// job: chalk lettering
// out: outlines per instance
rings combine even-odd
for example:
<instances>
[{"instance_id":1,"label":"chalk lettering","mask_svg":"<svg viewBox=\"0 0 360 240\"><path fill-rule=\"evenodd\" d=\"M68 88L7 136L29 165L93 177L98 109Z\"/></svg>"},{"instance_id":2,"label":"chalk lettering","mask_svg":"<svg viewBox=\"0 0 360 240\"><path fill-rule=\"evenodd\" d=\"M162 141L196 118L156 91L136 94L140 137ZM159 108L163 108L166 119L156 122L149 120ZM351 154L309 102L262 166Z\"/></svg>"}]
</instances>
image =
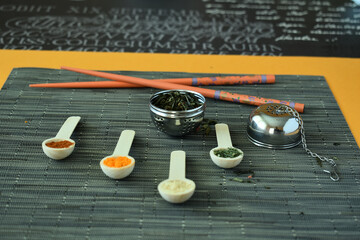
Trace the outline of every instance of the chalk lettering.
<instances>
[{"instance_id":1,"label":"chalk lettering","mask_svg":"<svg viewBox=\"0 0 360 240\"><path fill-rule=\"evenodd\" d=\"M66 11L70 14L100 14L101 12L101 8L97 7L82 7L70 6L68 11Z\"/></svg>"},{"instance_id":2,"label":"chalk lettering","mask_svg":"<svg viewBox=\"0 0 360 240\"><path fill-rule=\"evenodd\" d=\"M32 13L49 13L53 10L57 8L56 7L52 5L26 5L22 4L18 5L14 4L11 4L7 5L0 5L0 12L19 12L23 13L27 12Z\"/></svg>"},{"instance_id":3,"label":"chalk lettering","mask_svg":"<svg viewBox=\"0 0 360 240\"><path fill-rule=\"evenodd\" d=\"M317 49L313 52L327 51L329 44L339 43L339 36L346 36L352 42L359 42L360 22L360 11L357 6L349 2L342 4L338 4L328 0L245 0L241 1L231 0L202 0L203 8L191 9L142 8L98 6L91 4L74 3L60 10L49 4L0 4L0 13L4 19L0 31L0 47L10 49L35 49L43 47L49 50L123 52L158 52L200 54L225 54L281 56L289 50L292 41L307 43L316 42ZM55 15L50 14L55 10L64 11ZM313 51L309 48L308 52Z\"/></svg>"}]
</instances>

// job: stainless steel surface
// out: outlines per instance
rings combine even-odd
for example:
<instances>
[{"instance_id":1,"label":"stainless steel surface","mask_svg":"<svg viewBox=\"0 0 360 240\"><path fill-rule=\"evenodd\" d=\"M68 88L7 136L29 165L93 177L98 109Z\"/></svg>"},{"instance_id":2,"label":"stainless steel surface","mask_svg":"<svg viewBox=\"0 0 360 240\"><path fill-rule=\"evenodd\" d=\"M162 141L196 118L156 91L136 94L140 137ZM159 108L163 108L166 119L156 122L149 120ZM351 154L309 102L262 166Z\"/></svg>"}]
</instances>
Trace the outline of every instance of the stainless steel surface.
<instances>
[{"instance_id":1,"label":"stainless steel surface","mask_svg":"<svg viewBox=\"0 0 360 240\"><path fill-rule=\"evenodd\" d=\"M301 143L301 136L299 120L291 113L287 109L287 105L272 103L262 105L257 108L250 114L249 119L247 130L247 134L250 141L254 143L255 145L267 148L280 149L285 149L294 147Z\"/></svg>"},{"instance_id":2,"label":"stainless steel surface","mask_svg":"<svg viewBox=\"0 0 360 240\"><path fill-rule=\"evenodd\" d=\"M196 92L185 90L166 90L154 94L150 99L150 112L151 118L153 122L157 129L169 135L176 136L182 136L190 133L194 131L200 124L203 120L205 107L205 97L200 94ZM196 97L198 97L199 101L203 103L200 107L193 109L185 111L171 111L163 109L157 107L152 104L157 97L163 93L172 91L189 92L194 93Z\"/></svg>"}]
</instances>

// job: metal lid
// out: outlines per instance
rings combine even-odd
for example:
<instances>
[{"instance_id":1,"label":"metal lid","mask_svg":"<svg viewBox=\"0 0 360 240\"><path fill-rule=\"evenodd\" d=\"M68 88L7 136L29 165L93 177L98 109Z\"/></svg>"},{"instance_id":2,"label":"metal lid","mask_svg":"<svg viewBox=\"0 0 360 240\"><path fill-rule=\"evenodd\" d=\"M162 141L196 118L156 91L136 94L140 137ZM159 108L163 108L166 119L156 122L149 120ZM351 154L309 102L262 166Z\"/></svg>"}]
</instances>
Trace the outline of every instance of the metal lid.
<instances>
[{"instance_id":1,"label":"metal lid","mask_svg":"<svg viewBox=\"0 0 360 240\"><path fill-rule=\"evenodd\" d=\"M301 134L299 120L292 114L286 109L291 108L286 105L274 103L268 103L260 106L253 111L250 115L247 129L247 133L249 140L258 146L275 149L285 149L294 147L298 145L301 141Z\"/></svg>"}]
</instances>

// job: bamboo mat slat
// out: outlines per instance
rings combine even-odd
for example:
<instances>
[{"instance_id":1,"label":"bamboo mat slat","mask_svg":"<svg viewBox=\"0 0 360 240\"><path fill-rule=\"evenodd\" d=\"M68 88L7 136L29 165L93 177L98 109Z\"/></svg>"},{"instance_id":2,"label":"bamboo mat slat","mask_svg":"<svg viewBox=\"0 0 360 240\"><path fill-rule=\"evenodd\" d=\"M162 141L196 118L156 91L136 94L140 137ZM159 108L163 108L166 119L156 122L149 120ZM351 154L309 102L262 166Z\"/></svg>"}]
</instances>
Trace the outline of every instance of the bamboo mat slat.
<instances>
[{"instance_id":1,"label":"bamboo mat slat","mask_svg":"<svg viewBox=\"0 0 360 240\"><path fill-rule=\"evenodd\" d=\"M221 89L233 92L305 103L305 113L301 115L304 121L308 145L310 149L322 155L337 158L341 180L335 183L329 179L315 159L309 157L301 147L285 150L270 150L257 147L248 141L246 135L247 118L255 107L208 99L205 118L227 123L230 129L233 145L243 150L245 154L244 160L237 168L227 170L216 167L209 158L209 151L217 145L214 128L209 135L196 133L180 138L170 137L156 130L150 119L148 103L150 95L160 90L148 88L128 89L61 89L29 88L29 83L81 81L97 81L101 79L62 70L33 68L19 68L13 70L0 93L0 239L101 239L109 238L126 239L339 239L358 239L360 235L360 164L359 149L323 76L276 76L276 83L272 85L214 86L208 88ZM176 205L165 202L157 192L157 185L168 176L169 158L172 150L185 150L187 155L187 177L197 184L196 192L187 203ZM134 129L136 133L130 153L136 160L135 171L124 180L113 180L106 177L99 168L99 160L112 153L120 134L123 129ZM81 116L81 120L71 138L76 141L76 149L67 159L59 161L50 159L43 154L40 144L43 140L54 136L68 116ZM207 74L164 72L117 72L123 74L151 79L162 78L212 76ZM252 179L247 178L252 171L254 175Z\"/></svg>"}]
</instances>

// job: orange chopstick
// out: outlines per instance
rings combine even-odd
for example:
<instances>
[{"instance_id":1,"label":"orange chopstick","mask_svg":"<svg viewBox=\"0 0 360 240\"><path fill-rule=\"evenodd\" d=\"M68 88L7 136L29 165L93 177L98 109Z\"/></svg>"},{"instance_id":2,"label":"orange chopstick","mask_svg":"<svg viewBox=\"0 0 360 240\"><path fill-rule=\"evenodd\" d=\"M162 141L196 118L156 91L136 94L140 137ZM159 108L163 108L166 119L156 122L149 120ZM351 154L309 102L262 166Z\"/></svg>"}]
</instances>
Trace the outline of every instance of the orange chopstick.
<instances>
[{"instance_id":1,"label":"orange chopstick","mask_svg":"<svg viewBox=\"0 0 360 240\"><path fill-rule=\"evenodd\" d=\"M207 97L217 99L239 103L254 105L258 106L267 103L281 103L295 108L298 112L302 113L304 110L304 104L292 102L273 99L270 99L259 97L239 94L222 91L215 90L196 87L166 82L154 81L135 77L119 75L115 74L82 69L62 66L62 69L85 74L119 81L141 85L155 88L168 90L175 89L181 89L195 91Z\"/></svg>"},{"instance_id":2,"label":"orange chopstick","mask_svg":"<svg viewBox=\"0 0 360 240\"><path fill-rule=\"evenodd\" d=\"M212 77L186 78L166 79L156 79L150 81L157 81L175 83L179 84L197 86L204 85L231 85L254 84L260 84L275 83L275 75L254 75L252 76L234 76ZM60 88L122 88L145 87L138 84L134 84L122 82L112 81L93 81L91 82L76 82L54 83L47 83L31 84L28 86L33 87Z\"/></svg>"}]
</instances>

